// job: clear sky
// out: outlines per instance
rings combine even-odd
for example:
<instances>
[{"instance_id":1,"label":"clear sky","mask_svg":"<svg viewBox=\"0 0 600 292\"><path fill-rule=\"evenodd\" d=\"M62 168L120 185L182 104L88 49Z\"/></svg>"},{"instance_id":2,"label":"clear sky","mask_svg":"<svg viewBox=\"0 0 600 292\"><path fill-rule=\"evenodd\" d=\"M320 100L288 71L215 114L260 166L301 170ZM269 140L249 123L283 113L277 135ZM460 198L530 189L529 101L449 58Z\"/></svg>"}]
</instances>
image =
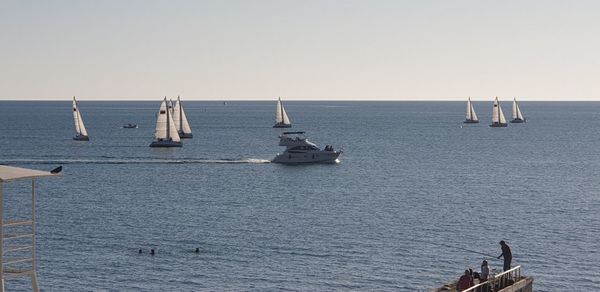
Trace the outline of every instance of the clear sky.
<instances>
[{"instance_id":1,"label":"clear sky","mask_svg":"<svg viewBox=\"0 0 600 292\"><path fill-rule=\"evenodd\" d=\"M416 0L406 1L299 0L295 1L277 0L152 1L146 0L58 1L0 0L0 100L45 99L66 100L75 95L81 100L153 100L180 95L187 100L274 100L279 96L288 100L382 99L387 100L464 100L469 96L476 100L491 100L494 95L510 100L514 95L524 100L600 100L600 1L551 1Z\"/></svg>"}]
</instances>

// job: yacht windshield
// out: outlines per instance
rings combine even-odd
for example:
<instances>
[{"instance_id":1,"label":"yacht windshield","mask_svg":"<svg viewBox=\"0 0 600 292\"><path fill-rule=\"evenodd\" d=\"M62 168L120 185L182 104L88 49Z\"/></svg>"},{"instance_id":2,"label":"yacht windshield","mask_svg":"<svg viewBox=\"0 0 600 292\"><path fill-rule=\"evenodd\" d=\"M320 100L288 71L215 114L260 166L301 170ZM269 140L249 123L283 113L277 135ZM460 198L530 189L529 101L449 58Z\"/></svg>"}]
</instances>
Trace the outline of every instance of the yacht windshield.
<instances>
[{"instance_id":1,"label":"yacht windshield","mask_svg":"<svg viewBox=\"0 0 600 292\"><path fill-rule=\"evenodd\" d=\"M319 150L319 148L311 145L312 146L297 146L290 149L288 150Z\"/></svg>"}]
</instances>

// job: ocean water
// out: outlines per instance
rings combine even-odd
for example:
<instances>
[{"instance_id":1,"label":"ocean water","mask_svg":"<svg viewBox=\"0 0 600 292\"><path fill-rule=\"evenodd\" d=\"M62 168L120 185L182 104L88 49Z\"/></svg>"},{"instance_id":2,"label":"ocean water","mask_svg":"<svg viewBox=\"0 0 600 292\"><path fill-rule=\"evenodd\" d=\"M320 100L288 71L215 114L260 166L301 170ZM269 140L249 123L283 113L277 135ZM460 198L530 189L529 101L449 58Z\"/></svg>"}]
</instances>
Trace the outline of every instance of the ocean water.
<instances>
[{"instance_id":1,"label":"ocean water","mask_svg":"<svg viewBox=\"0 0 600 292\"><path fill-rule=\"evenodd\" d=\"M179 149L150 149L159 102L79 102L91 142L71 141L74 132L70 102L0 102L0 164L48 170L63 164L63 176L37 180L37 264L39 281L43 291L426 291L458 277L468 266L478 270L482 259L488 259L492 268L501 269L499 240L506 240L513 249L513 265L522 265L525 273L534 277L534 291L600 291L600 102L521 102L521 107L529 122L502 128L488 128L492 102L473 102L483 123L463 126L465 102L286 102L286 107L296 130L306 130L311 140L320 145L331 144L344 150L340 164L289 166L268 163L282 148L277 146L279 130L273 128L275 102L214 102L190 101L183 103L195 135ZM6 184L5 199L6 220L29 208L28 182ZM28 288L27 280L7 280L8 291ZM139 129L122 129L125 123L138 123ZM510 114L510 103L504 102L504 112ZM158 253L149 256L150 247Z\"/></svg>"}]
</instances>

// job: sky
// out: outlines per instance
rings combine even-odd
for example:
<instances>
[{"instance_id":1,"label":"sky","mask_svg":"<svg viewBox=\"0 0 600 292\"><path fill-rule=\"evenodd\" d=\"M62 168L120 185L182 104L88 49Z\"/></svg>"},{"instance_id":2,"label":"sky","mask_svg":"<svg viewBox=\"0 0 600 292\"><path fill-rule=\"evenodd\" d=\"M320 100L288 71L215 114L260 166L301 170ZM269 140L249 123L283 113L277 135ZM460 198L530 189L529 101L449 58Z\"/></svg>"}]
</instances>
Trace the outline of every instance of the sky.
<instances>
[{"instance_id":1,"label":"sky","mask_svg":"<svg viewBox=\"0 0 600 292\"><path fill-rule=\"evenodd\" d=\"M0 0L0 100L68 100L75 95L80 100L158 100L179 95L185 100L274 100L279 96L287 100L465 100L469 95L473 100L510 99L515 96L522 100L600 100L600 1L507 0L503 1L365 0L272 0L157 1L147 0L60 1Z\"/></svg>"}]
</instances>

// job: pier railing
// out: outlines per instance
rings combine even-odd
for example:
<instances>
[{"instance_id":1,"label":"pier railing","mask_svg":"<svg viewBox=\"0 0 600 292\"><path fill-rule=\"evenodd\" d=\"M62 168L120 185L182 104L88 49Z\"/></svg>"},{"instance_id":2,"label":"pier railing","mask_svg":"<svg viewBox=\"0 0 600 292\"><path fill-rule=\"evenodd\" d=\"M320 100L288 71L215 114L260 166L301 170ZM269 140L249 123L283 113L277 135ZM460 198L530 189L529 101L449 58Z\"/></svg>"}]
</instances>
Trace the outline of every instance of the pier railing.
<instances>
[{"instance_id":1,"label":"pier railing","mask_svg":"<svg viewBox=\"0 0 600 292\"><path fill-rule=\"evenodd\" d=\"M521 279L521 266L517 266L509 270L496 275L491 276L486 282L481 283L462 291L465 292L478 292L497 291L505 288L513 284Z\"/></svg>"}]
</instances>

